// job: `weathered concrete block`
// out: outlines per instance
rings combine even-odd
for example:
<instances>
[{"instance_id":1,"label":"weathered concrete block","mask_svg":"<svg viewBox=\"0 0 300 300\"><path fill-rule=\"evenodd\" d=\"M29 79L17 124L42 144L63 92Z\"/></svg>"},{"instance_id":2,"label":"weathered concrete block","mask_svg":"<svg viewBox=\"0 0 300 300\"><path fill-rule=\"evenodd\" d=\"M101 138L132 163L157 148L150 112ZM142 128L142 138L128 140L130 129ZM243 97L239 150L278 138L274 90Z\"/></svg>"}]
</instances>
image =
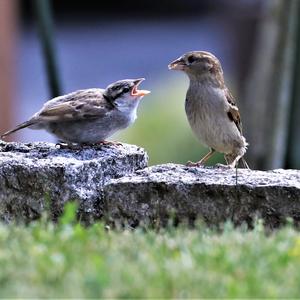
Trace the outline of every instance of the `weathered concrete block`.
<instances>
[{"instance_id":1,"label":"weathered concrete block","mask_svg":"<svg viewBox=\"0 0 300 300\"><path fill-rule=\"evenodd\" d=\"M192 221L199 218L211 225L218 224L227 220L231 220L236 224L246 223L251 224L256 217L263 218L267 226L276 227L290 217L294 219L297 224L300 220L300 171L294 170L255 171L243 169L238 169L238 183L236 187L236 171L231 169L213 168L193 168L172 164L167 164L147 168L127 176L109 181L104 188L104 211L111 221L118 220L134 225L144 222L156 222L165 223L170 215L179 220L187 220Z\"/></svg>"},{"instance_id":2,"label":"weathered concrete block","mask_svg":"<svg viewBox=\"0 0 300 300\"><path fill-rule=\"evenodd\" d=\"M236 224L246 223L251 224L256 217L263 218L269 227L276 227L285 221L287 217L292 217L297 225L300 221L300 171L294 170L255 171L242 169L238 169L238 184L236 185L236 170L217 168L190 168L180 165L170 164L155 166L147 168L147 155L144 150L132 145L87 147L80 150L60 149L51 144L43 143L22 144L18 143L5 143L0 141L0 219L7 221L16 220L28 221L39 217L49 199L49 205L54 219L61 214L65 202L72 199L80 201L79 213L82 219L89 221L103 216L114 222L124 222L134 225L145 222L164 224L171 217L179 221L185 220L192 221L199 218L212 225L231 220Z\"/></svg>"},{"instance_id":3,"label":"weathered concrete block","mask_svg":"<svg viewBox=\"0 0 300 300\"><path fill-rule=\"evenodd\" d=\"M50 207L54 218L60 214L66 201L73 199L80 200L80 209L83 216L94 217L101 215L101 202L102 188L110 179L121 177L146 167L148 158L144 150L136 146L124 144L123 146L104 146L88 147L81 150L59 149L54 144L42 143L23 144L19 143L5 143L0 140L0 219L8 221L16 219L30 220L39 216L45 205L45 199L50 199Z\"/></svg>"}]
</instances>

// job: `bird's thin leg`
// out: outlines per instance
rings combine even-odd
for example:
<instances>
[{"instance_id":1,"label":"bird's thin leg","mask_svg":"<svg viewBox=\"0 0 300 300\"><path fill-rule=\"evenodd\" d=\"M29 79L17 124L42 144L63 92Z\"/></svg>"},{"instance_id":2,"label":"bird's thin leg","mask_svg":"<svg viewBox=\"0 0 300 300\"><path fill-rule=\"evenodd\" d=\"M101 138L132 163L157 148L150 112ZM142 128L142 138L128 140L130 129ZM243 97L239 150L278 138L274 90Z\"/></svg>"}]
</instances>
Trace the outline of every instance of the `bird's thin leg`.
<instances>
[{"instance_id":1,"label":"bird's thin leg","mask_svg":"<svg viewBox=\"0 0 300 300\"><path fill-rule=\"evenodd\" d=\"M251 170L250 169L250 168L247 162L244 158L244 157L241 158L244 168Z\"/></svg>"},{"instance_id":2,"label":"bird's thin leg","mask_svg":"<svg viewBox=\"0 0 300 300\"><path fill-rule=\"evenodd\" d=\"M226 160L226 165L219 163L218 162L215 166L219 168L232 168L232 164L233 164L235 157L231 154L225 154L224 156L225 162Z\"/></svg>"},{"instance_id":3,"label":"bird's thin leg","mask_svg":"<svg viewBox=\"0 0 300 300\"><path fill-rule=\"evenodd\" d=\"M228 166L230 166L230 168L235 168L237 165L242 156L243 155L239 155L236 157L235 158Z\"/></svg>"},{"instance_id":4,"label":"bird's thin leg","mask_svg":"<svg viewBox=\"0 0 300 300\"><path fill-rule=\"evenodd\" d=\"M230 164L227 164L232 168L237 167L238 164L241 159L242 161L242 165L243 163L244 168L249 169L250 169L246 161L242 155L238 155Z\"/></svg>"},{"instance_id":5,"label":"bird's thin leg","mask_svg":"<svg viewBox=\"0 0 300 300\"><path fill-rule=\"evenodd\" d=\"M219 168L223 168L227 169L226 168L230 169L236 167L237 167L237 165L241 156L236 156L236 157L231 154L226 154L225 153L224 158L226 162L226 165L222 164L219 163L215 165L215 166Z\"/></svg>"},{"instance_id":6,"label":"bird's thin leg","mask_svg":"<svg viewBox=\"0 0 300 300\"><path fill-rule=\"evenodd\" d=\"M187 166L201 166L205 164L208 159L212 157L215 152L215 151L212 147L209 152L199 161L195 163L190 161L187 164Z\"/></svg>"}]
</instances>

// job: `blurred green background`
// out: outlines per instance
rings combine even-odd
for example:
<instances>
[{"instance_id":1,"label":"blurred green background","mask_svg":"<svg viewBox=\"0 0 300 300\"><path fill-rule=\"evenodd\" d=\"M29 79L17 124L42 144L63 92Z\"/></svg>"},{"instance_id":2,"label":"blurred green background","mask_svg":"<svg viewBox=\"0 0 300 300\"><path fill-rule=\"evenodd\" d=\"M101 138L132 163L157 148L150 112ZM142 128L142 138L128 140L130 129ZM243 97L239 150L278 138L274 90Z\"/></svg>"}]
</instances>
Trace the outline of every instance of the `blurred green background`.
<instances>
[{"instance_id":1,"label":"blurred green background","mask_svg":"<svg viewBox=\"0 0 300 300\"><path fill-rule=\"evenodd\" d=\"M208 152L208 148L204 148L197 140L190 128L185 114L184 105L185 96L188 85L188 81L185 75L181 73L181 80L171 80L166 78L161 85L148 96L143 99L139 111L139 116L135 124L130 128L117 135L116 138L125 142L139 145L143 147L147 150L149 157L149 161L150 165L168 162L185 163L190 160L197 161ZM223 156L218 154L208 162L211 164L223 161Z\"/></svg>"}]
</instances>

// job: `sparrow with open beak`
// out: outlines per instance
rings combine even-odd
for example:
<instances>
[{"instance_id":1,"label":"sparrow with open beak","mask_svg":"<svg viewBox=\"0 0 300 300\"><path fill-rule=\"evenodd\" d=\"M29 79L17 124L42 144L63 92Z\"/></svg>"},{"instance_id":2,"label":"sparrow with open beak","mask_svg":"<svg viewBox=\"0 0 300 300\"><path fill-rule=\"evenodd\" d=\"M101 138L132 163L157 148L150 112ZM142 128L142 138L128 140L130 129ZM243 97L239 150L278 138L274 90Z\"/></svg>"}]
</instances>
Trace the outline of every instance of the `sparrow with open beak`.
<instances>
[{"instance_id":1,"label":"sparrow with open beak","mask_svg":"<svg viewBox=\"0 0 300 300\"><path fill-rule=\"evenodd\" d=\"M230 167L235 167L240 159L244 156L248 144L242 134L242 128L239 111L234 99L224 82L223 71L220 62L213 54L203 51L190 51L169 64L169 69L183 71L188 75L190 82L185 101L185 110L190 125L193 131L199 140L210 148L209 153L196 163L189 162L188 165L195 166L203 165L216 151L224 154L225 160ZM246 161L242 159L244 166L248 168Z\"/></svg>"},{"instance_id":2,"label":"sparrow with open beak","mask_svg":"<svg viewBox=\"0 0 300 300\"><path fill-rule=\"evenodd\" d=\"M3 134L1 138L26 127L33 129L44 129L62 141L70 145L73 143L80 144L92 144L104 142L108 138L119 130L124 129L131 125L135 120L137 116L137 108L141 99L151 91L137 89L139 85L145 78L138 79L131 79L121 80L111 84L105 89L94 88L76 91L66 95L60 96L46 102L41 110L35 114L27 121L19 125L14 129Z\"/></svg>"}]
</instances>

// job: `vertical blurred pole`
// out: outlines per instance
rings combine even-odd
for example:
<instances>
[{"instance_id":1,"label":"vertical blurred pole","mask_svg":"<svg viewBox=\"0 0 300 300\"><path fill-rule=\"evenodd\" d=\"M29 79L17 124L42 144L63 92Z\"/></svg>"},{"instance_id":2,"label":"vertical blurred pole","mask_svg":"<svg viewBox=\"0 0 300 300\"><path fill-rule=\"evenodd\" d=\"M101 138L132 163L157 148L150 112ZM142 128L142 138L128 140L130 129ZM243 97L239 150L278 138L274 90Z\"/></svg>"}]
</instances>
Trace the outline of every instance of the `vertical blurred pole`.
<instances>
[{"instance_id":1,"label":"vertical blurred pole","mask_svg":"<svg viewBox=\"0 0 300 300\"><path fill-rule=\"evenodd\" d=\"M54 44L53 23L52 11L50 3L50 0L33 0L33 4L37 23L39 32L39 35L42 47L44 59L45 61L48 80L49 89L52 97L55 97L61 94L61 89L59 77L58 72L57 61Z\"/></svg>"},{"instance_id":2,"label":"vertical blurred pole","mask_svg":"<svg viewBox=\"0 0 300 300\"><path fill-rule=\"evenodd\" d=\"M250 165L254 168L270 169L275 168L284 167L286 158L290 107L291 107L292 93L294 74L296 35L299 0L264 0L264 7L257 44L255 50L254 60L252 66L247 82L244 107L247 112L245 124L246 135L250 143L249 150L249 157Z\"/></svg>"},{"instance_id":3,"label":"vertical blurred pole","mask_svg":"<svg viewBox=\"0 0 300 300\"><path fill-rule=\"evenodd\" d=\"M280 168L285 167L286 156L287 152L288 135L290 112L292 101L292 94L294 78L294 68L296 60L296 42L297 24L299 0L284 0L282 8L283 12L279 24L279 37L276 49L276 53L273 72L270 99L270 105L272 105L270 111L273 123L269 123L268 131L270 136L270 141L269 146L270 152L267 158L267 165L271 168Z\"/></svg>"},{"instance_id":4,"label":"vertical blurred pole","mask_svg":"<svg viewBox=\"0 0 300 300\"><path fill-rule=\"evenodd\" d=\"M14 112L14 103L16 84L15 72L16 67L15 63L16 53L17 24L18 13L17 12L17 0L0 0L0 132L7 130L13 126Z\"/></svg>"},{"instance_id":5,"label":"vertical blurred pole","mask_svg":"<svg viewBox=\"0 0 300 300\"><path fill-rule=\"evenodd\" d=\"M289 130L287 150L286 167L289 168L295 168L300 169L300 133L299 129L300 121L300 18L300 0L297 4L296 12L298 17L297 20L296 46L295 56L296 60L295 62L294 77L294 81L292 102L291 106L289 124Z\"/></svg>"}]
</instances>

